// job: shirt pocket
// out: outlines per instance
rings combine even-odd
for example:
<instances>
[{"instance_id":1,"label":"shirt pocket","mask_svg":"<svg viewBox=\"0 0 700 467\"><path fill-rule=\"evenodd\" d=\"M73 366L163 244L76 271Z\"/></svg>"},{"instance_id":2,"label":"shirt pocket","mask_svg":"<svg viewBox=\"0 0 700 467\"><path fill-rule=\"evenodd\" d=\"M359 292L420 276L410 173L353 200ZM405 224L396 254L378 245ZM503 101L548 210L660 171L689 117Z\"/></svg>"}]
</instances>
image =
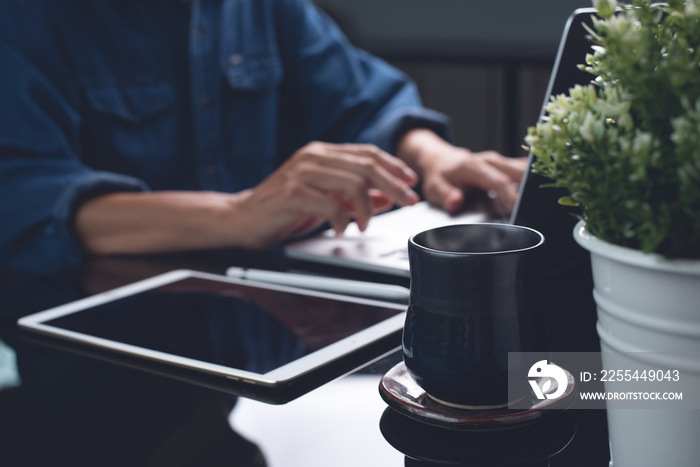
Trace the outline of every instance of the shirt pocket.
<instances>
[{"instance_id":1,"label":"shirt pocket","mask_svg":"<svg viewBox=\"0 0 700 467\"><path fill-rule=\"evenodd\" d=\"M168 83L159 83L144 85L91 87L86 89L86 96L91 108L98 112L115 117L129 123L138 123L158 115L173 108L175 100L175 94L174 87Z\"/></svg>"},{"instance_id":2,"label":"shirt pocket","mask_svg":"<svg viewBox=\"0 0 700 467\"><path fill-rule=\"evenodd\" d=\"M176 113L176 95L174 86L170 83L160 82L147 84L90 86L85 89L85 97L87 105L84 138L84 154L89 165L104 170L109 170L142 178L151 184L167 175L169 165L176 161L179 129Z\"/></svg>"},{"instance_id":3,"label":"shirt pocket","mask_svg":"<svg viewBox=\"0 0 700 467\"><path fill-rule=\"evenodd\" d=\"M224 73L231 88L237 91L261 92L268 91L276 87L282 81L282 63L279 55L272 53L263 55L254 55L248 56L240 54L233 54L227 57L224 61Z\"/></svg>"},{"instance_id":4,"label":"shirt pocket","mask_svg":"<svg viewBox=\"0 0 700 467\"><path fill-rule=\"evenodd\" d=\"M228 156L240 166L256 166L261 172L254 178L260 178L270 173L274 166L276 156L279 103L279 90L283 77L282 61L279 55L271 52L266 54L244 55L233 54L224 59L223 71L228 85L224 91L224 136L227 140L227 146L232 149Z\"/></svg>"}]
</instances>

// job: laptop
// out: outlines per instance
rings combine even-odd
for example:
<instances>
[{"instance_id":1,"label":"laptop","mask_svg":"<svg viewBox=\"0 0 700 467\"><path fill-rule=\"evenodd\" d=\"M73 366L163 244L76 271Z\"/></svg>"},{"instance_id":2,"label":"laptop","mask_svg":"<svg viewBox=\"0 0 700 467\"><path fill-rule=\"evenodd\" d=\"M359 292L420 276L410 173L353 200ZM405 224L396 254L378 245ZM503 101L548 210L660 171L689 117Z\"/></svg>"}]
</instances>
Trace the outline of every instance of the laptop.
<instances>
[{"instance_id":1,"label":"laptop","mask_svg":"<svg viewBox=\"0 0 700 467\"><path fill-rule=\"evenodd\" d=\"M528 171L521 184L518 200L512 214L505 219L493 213L484 213L485 203L476 203L477 210L471 209L459 215L451 216L425 202L409 207L405 207L374 217L365 232L360 232L355 223L351 223L344 235L339 237L330 229L308 238L289 243L285 247L285 253L289 258L405 277L409 277L407 242L413 234L440 226L465 223L504 222L531 227L543 233L546 239L545 255L549 269L567 268L588 259L585 253L574 242L571 234L577 221L572 210L568 210L556 202L564 194L554 189L540 189L547 180ZM540 116L544 114L544 109L550 95L563 93L576 84L585 84L591 81L592 76L578 69L578 63L585 63L585 57L591 50L584 24L592 25L591 16L596 11L592 8L577 9L566 22ZM534 157L530 153L530 165Z\"/></svg>"},{"instance_id":2,"label":"laptop","mask_svg":"<svg viewBox=\"0 0 700 467\"><path fill-rule=\"evenodd\" d=\"M486 222L488 215L478 212L467 212L453 216L422 201L415 205L401 208L373 217L365 232L361 232L354 222L350 224L342 236L338 236L332 229L325 230L319 234L302 240L287 244L285 248L285 254L292 259L322 263L334 266L346 267L409 278L407 240L412 235L428 229L452 224Z\"/></svg>"}]
</instances>

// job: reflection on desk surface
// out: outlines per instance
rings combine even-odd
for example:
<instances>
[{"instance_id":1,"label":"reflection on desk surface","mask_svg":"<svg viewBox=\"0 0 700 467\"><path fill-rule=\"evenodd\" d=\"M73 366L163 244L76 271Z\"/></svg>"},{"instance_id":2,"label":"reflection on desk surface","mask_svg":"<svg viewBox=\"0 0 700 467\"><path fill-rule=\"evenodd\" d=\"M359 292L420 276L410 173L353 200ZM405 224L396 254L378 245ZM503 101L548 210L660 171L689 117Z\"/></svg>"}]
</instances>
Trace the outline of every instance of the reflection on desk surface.
<instances>
[{"instance_id":1,"label":"reflection on desk surface","mask_svg":"<svg viewBox=\"0 0 700 467\"><path fill-rule=\"evenodd\" d=\"M273 406L250 400L240 400L229 418L234 429L260 446L266 457L269 467L301 467L326 466L341 467L370 466L402 466L403 455L385 442L379 431L379 419L386 406L377 393L380 375L364 374L354 374L317 389L283 406Z\"/></svg>"},{"instance_id":2,"label":"reflection on desk surface","mask_svg":"<svg viewBox=\"0 0 700 467\"><path fill-rule=\"evenodd\" d=\"M421 465L391 444L380 431L380 422L387 408L377 391L380 375L396 363L396 354L366 371L339 379L309 393L286 405L274 406L240 398L166 378L19 341L14 324L17 317L73 300L85 294L80 270L49 277L36 277L18 273L0 273L0 338L4 344L0 361L0 374L11 375L0 390L0 465L11 467L58 465L83 466L164 466L320 467L352 465L394 467ZM605 413L593 411L570 411L576 426L576 434L566 448L540 465L567 467L608 467Z\"/></svg>"}]
</instances>

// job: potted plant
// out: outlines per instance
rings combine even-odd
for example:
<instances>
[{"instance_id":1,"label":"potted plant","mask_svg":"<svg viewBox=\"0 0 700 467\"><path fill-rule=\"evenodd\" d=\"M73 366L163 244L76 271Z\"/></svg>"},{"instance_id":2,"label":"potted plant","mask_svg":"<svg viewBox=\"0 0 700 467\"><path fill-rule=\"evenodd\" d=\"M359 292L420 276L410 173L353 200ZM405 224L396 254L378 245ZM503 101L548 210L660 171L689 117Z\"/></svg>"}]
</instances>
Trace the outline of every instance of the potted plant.
<instances>
[{"instance_id":1,"label":"potted plant","mask_svg":"<svg viewBox=\"0 0 700 467\"><path fill-rule=\"evenodd\" d=\"M564 188L568 194L559 203L579 206L581 219L574 232L575 241L590 251L604 368L613 365L606 355L623 354L632 360L623 362L616 357L614 365L639 363L681 369L685 376L683 387L697 391L685 397L698 397L700 385L700 177L700 6L697 0L672 0L663 5L641 0L618 5L615 0L593 0L598 14L589 33L593 48L581 68L591 73L591 84L572 88L567 94L553 96L546 107L546 117L528 130L526 145L536 158L532 169L551 180L550 186ZM608 410L608 420L615 467L650 465L696 465L700 454L700 444L694 439L700 431L700 417L668 411Z\"/></svg>"}]
</instances>

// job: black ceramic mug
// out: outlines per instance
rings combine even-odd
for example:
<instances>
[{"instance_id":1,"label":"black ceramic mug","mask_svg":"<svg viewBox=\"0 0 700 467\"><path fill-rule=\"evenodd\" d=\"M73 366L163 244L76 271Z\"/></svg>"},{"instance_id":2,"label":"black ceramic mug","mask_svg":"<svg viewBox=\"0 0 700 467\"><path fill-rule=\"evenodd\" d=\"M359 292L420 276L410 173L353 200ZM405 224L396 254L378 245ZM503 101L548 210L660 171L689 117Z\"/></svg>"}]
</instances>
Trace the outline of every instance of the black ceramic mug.
<instances>
[{"instance_id":1,"label":"black ceramic mug","mask_svg":"<svg viewBox=\"0 0 700 467\"><path fill-rule=\"evenodd\" d=\"M410 301L403 333L403 356L406 367L422 388L435 400L451 405L481 408L492 408L508 405L508 352L540 352L548 350L542 306L543 281L540 256L544 239L542 234L530 228L503 224L467 224L448 226L425 231L410 237L408 246L411 282Z\"/></svg>"}]
</instances>

